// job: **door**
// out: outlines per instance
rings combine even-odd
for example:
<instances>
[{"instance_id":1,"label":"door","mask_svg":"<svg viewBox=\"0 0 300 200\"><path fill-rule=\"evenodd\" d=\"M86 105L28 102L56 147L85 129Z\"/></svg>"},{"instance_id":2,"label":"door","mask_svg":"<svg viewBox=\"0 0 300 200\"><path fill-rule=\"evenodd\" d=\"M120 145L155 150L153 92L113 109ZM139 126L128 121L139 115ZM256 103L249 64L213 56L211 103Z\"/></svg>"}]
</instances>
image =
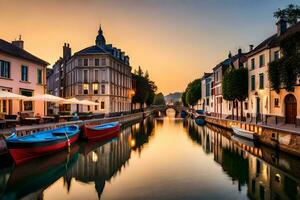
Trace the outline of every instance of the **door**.
<instances>
[{"instance_id":1,"label":"door","mask_svg":"<svg viewBox=\"0 0 300 200\"><path fill-rule=\"evenodd\" d=\"M294 95L290 94L285 97L285 109L286 123L293 124L295 124L296 120L297 112L297 101Z\"/></svg>"}]
</instances>

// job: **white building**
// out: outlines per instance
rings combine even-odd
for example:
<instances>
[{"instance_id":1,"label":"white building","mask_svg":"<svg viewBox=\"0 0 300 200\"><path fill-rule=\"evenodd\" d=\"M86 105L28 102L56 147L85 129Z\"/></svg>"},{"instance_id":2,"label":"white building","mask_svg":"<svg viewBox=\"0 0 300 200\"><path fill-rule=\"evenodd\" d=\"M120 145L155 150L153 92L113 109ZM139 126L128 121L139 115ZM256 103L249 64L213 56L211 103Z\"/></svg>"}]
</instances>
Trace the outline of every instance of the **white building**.
<instances>
[{"instance_id":1,"label":"white building","mask_svg":"<svg viewBox=\"0 0 300 200\"><path fill-rule=\"evenodd\" d=\"M130 105L131 101L129 95L132 87L131 74L131 67L129 63L129 57L120 49L115 48L111 44L107 44L101 28L101 26L96 37L95 45L86 48L74 54L67 62L65 70L65 97L68 98L75 97L80 100L89 100L97 103L100 105L92 106L79 106L79 112L109 113L122 112L130 111ZM72 110L76 109L73 105Z\"/></svg>"}]
</instances>

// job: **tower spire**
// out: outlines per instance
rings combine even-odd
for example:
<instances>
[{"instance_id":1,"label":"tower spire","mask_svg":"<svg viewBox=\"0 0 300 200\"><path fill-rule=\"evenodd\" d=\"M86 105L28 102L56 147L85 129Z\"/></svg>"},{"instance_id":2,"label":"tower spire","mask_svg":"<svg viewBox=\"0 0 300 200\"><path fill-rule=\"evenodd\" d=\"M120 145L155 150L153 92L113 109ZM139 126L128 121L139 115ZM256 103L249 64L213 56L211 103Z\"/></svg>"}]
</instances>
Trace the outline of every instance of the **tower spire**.
<instances>
[{"instance_id":1,"label":"tower spire","mask_svg":"<svg viewBox=\"0 0 300 200\"><path fill-rule=\"evenodd\" d=\"M96 41L95 41L97 46L105 46L106 45L106 41L104 36L103 35L103 31L101 25L102 24L100 24L97 37L96 36Z\"/></svg>"}]
</instances>

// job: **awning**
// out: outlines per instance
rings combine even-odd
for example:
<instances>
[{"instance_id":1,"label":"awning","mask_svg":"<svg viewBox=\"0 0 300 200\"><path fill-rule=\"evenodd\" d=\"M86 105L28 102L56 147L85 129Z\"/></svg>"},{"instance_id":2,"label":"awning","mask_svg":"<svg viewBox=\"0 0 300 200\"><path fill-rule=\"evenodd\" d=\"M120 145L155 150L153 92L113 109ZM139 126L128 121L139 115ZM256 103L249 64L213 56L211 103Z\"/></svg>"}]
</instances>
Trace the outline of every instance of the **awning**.
<instances>
[{"instance_id":1,"label":"awning","mask_svg":"<svg viewBox=\"0 0 300 200\"><path fill-rule=\"evenodd\" d=\"M62 103L66 100L63 98L48 94L39 94L41 95L37 95L30 97L29 97L24 101L40 101L49 102L58 103Z\"/></svg>"},{"instance_id":2,"label":"awning","mask_svg":"<svg viewBox=\"0 0 300 200\"><path fill-rule=\"evenodd\" d=\"M28 97L21 95L6 91L0 91L0 99L3 100L24 100L28 98Z\"/></svg>"}]
</instances>

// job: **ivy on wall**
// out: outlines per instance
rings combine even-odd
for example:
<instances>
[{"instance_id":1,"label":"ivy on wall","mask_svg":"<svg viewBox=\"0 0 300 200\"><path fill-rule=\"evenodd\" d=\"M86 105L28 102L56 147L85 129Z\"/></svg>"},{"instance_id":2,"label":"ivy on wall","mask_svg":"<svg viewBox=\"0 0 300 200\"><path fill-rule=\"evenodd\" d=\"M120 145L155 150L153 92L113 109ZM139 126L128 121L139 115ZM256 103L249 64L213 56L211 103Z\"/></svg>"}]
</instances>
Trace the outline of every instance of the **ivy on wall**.
<instances>
[{"instance_id":1,"label":"ivy on wall","mask_svg":"<svg viewBox=\"0 0 300 200\"><path fill-rule=\"evenodd\" d=\"M287 91L293 91L300 73L300 32L297 32L285 38L280 41L280 46L282 57L278 60L273 61L269 65L269 78L272 89L278 93L282 87Z\"/></svg>"}]
</instances>

